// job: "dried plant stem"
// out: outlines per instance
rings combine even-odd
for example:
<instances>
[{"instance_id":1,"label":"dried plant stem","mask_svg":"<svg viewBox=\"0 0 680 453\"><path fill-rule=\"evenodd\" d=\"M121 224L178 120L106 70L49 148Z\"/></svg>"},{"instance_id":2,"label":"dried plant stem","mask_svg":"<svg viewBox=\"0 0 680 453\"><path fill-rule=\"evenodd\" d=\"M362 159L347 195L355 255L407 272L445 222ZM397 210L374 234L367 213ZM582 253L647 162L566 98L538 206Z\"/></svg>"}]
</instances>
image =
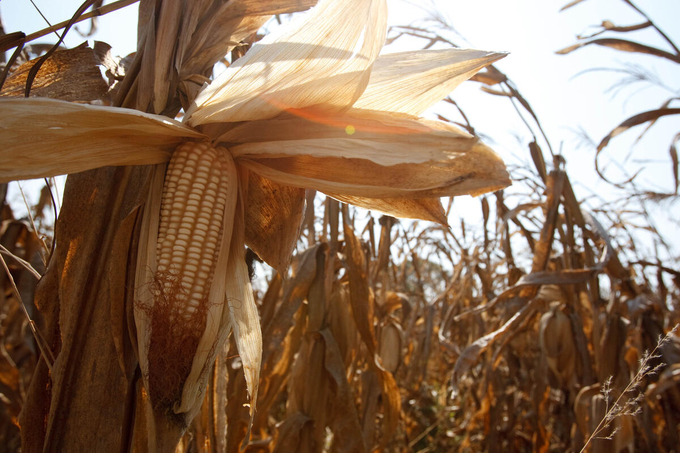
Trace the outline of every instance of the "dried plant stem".
<instances>
[{"instance_id":1,"label":"dried plant stem","mask_svg":"<svg viewBox=\"0 0 680 453\"><path fill-rule=\"evenodd\" d=\"M658 340L657 344L651 353L645 353L640 361L640 366L636 374L616 400L606 413L595 429L590 435L580 453L584 452L592 440L596 438L602 431L608 427L613 420L621 416L628 415L633 415L637 412L626 412L626 408L630 409L630 405L621 406L620 403L623 397L637 387L644 377L648 375L653 374L658 370L661 364L652 369L648 364L651 359L657 357L656 353L661 346L669 341L671 336L676 332L680 324L676 324L666 335ZM606 400L609 392L606 382L603 391ZM633 405L638 401L634 400Z\"/></svg>"},{"instance_id":2,"label":"dried plant stem","mask_svg":"<svg viewBox=\"0 0 680 453\"><path fill-rule=\"evenodd\" d=\"M19 257L14 254L2 245L0 243L0 252L4 253L5 255L9 256L19 263L23 267L39 280L42 276L31 264Z\"/></svg>"},{"instance_id":3,"label":"dried plant stem","mask_svg":"<svg viewBox=\"0 0 680 453\"><path fill-rule=\"evenodd\" d=\"M11 284L16 297L26 317L37 344L51 373L52 370L52 366L55 360L54 354L49 347L46 341L31 318L29 314L10 271L2 254L0 254L0 260L2 263L9 280Z\"/></svg>"},{"instance_id":4,"label":"dried plant stem","mask_svg":"<svg viewBox=\"0 0 680 453\"><path fill-rule=\"evenodd\" d=\"M94 17L101 16L133 4L140 0L119 0L119 1L103 6L81 16L73 23L81 22ZM70 21L64 21L54 25L31 34L26 37L25 42L30 42L36 39L66 27Z\"/></svg>"},{"instance_id":5,"label":"dried plant stem","mask_svg":"<svg viewBox=\"0 0 680 453\"><path fill-rule=\"evenodd\" d=\"M22 187L20 183L17 181L18 186L28 213L29 220L30 220L33 231L38 239L43 248L45 253L49 253L50 251L45 242L43 238L38 235L38 230L35 223L33 215L31 211L31 208L28 202ZM41 254L40 256L43 263L46 267L47 263L46 258Z\"/></svg>"}]
</instances>

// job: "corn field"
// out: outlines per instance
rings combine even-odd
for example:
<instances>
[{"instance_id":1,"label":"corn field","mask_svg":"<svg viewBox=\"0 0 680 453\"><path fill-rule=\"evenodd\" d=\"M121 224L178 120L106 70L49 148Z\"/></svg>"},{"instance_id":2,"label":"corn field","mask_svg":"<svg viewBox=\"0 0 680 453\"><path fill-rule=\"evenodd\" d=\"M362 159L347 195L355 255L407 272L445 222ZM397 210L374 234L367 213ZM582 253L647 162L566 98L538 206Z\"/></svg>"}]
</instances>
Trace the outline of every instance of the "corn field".
<instances>
[{"instance_id":1,"label":"corn field","mask_svg":"<svg viewBox=\"0 0 680 453\"><path fill-rule=\"evenodd\" d=\"M668 167L675 186L666 191L641 185L634 177L615 182L602 162L603 150L629 129L644 125L648 134L661 117L677 121L676 91L665 105L627 118L612 118L611 133L593 145L593 163L600 178L615 189L616 199L583 199L575 190L579 176L567 174L565 158L555 151L522 89L495 65L504 53L460 49L436 20L427 27L414 24L388 28L386 0L140 0L137 53L120 58L103 42L72 48L40 44L41 37L55 30L64 35L88 19L93 33L97 17L136 2L86 0L69 21L30 36L18 31L0 35L0 49L11 55L0 68L0 354L0 453L7 452L594 452L677 452L680 441L680 272L672 251L677 238L663 236L655 227L655 209L678 213L677 139L670 146ZM439 115L438 122L420 117L439 100L456 107L454 88L463 82L481 87L488 102L513 102L535 139L526 143L522 165L507 165L476 134L462 109L461 120ZM680 63L680 51L638 6L621 0L641 16L641 24L621 27L605 20L600 32L558 52L565 55L591 44ZM38 200L24 217L7 194L16 180L45 178ZM460 195L473 195L482 224L469 226L455 214ZM628 40L625 34L643 28L660 33L672 51ZM383 45L414 39L423 49L381 54ZM274 16L281 25L265 37L257 32ZM62 197L54 176L68 174ZM649 240L656 245L656 257L643 252Z\"/></svg>"}]
</instances>

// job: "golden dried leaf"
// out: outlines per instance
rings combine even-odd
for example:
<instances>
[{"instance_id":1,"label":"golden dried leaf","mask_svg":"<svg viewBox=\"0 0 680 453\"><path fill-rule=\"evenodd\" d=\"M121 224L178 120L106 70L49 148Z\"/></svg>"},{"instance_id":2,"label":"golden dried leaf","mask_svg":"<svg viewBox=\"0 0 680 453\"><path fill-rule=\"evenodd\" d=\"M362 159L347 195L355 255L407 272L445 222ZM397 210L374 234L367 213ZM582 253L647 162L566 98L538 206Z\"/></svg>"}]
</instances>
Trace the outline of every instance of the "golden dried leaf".
<instances>
[{"instance_id":1,"label":"golden dried leaf","mask_svg":"<svg viewBox=\"0 0 680 453\"><path fill-rule=\"evenodd\" d=\"M374 142L348 139L340 139L324 144L328 154L345 157L314 157L310 155L271 157L241 157L238 162L252 171L279 183L296 187L309 188L338 195L345 195L369 198L434 198L469 194L476 195L498 190L509 185L510 181L501 159L490 149L473 137L449 142L450 159L423 163L392 164L382 165L364 158L362 154L375 147L391 149L394 153L380 153L378 157L393 160L400 145L396 143L389 145ZM321 145L315 140L315 146ZM409 161L413 158L403 157Z\"/></svg>"},{"instance_id":2,"label":"golden dried leaf","mask_svg":"<svg viewBox=\"0 0 680 453\"><path fill-rule=\"evenodd\" d=\"M183 57L180 73L180 79L184 79L194 74L202 74L216 62L233 49L235 44L240 42L257 32L272 15L291 13L304 10L316 4L318 0L272 0L268 1L252 0L236 0L222 3L216 11L212 8L204 12L204 16L200 22L200 27L196 28L191 35L191 39L184 48Z\"/></svg>"},{"instance_id":3,"label":"golden dried leaf","mask_svg":"<svg viewBox=\"0 0 680 453\"><path fill-rule=\"evenodd\" d=\"M377 343L374 328L374 299L369 287L366 265L366 258L349 222L347 205L343 205L342 209L343 215L343 224L347 253L347 269L349 280L350 298L353 314L360 335L370 354L372 367L380 382L382 394L385 419L384 437L382 441L383 445L388 442L396 430L400 412L401 400L398 387L392 374L381 366L377 360Z\"/></svg>"},{"instance_id":4,"label":"golden dried leaf","mask_svg":"<svg viewBox=\"0 0 680 453\"><path fill-rule=\"evenodd\" d=\"M305 204L305 190L281 185L251 172L248 176L245 217L245 223L246 227L245 236L246 243L260 258L279 272L284 274L297 242Z\"/></svg>"},{"instance_id":5,"label":"golden dried leaf","mask_svg":"<svg viewBox=\"0 0 680 453\"><path fill-rule=\"evenodd\" d=\"M187 113L188 124L195 125L216 122L230 122L271 118L285 109L322 105L337 110L347 109L358 99L368 83L371 67L384 43L386 30L387 10L385 0L347 0L342 2L322 0L310 14L282 34L274 33L258 43L243 57L238 60L199 94L193 107Z\"/></svg>"},{"instance_id":6,"label":"golden dried leaf","mask_svg":"<svg viewBox=\"0 0 680 453\"><path fill-rule=\"evenodd\" d=\"M96 59L93 50L85 43L72 49L57 51L45 61L38 72L31 86L31 96L58 99L65 101L76 101L83 102L104 99L108 91L108 85L103 79ZM0 93L0 97L23 97L29 71L40 58L36 58L22 65L8 77Z\"/></svg>"},{"instance_id":7,"label":"golden dried leaf","mask_svg":"<svg viewBox=\"0 0 680 453\"><path fill-rule=\"evenodd\" d=\"M133 110L79 104L40 98L23 99L0 99L0 139L8 152L0 153L0 182L51 176L79 172L109 165L143 165L165 162L180 142L186 138L199 138L203 136L174 120Z\"/></svg>"}]
</instances>

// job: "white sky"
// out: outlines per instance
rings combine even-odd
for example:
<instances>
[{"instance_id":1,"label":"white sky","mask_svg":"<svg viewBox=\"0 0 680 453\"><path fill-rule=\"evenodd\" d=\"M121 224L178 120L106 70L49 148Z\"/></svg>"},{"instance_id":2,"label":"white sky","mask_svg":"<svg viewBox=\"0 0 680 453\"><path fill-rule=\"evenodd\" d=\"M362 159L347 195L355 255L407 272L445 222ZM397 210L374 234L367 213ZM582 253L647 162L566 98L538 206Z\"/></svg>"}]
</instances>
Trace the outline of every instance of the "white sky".
<instances>
[{"instance_id":1,"label":"white sky","mask_svg":"<svg viewBox=\"0 0 680 453\"><path fill-rule=\"evenodd\" d=\"M600 72L577 75L581 71L595 67L621 68L624 61L635 63L656 74L680 96L680 65L654 57L635 55L595 46L586 47L566 56L555 55L555 51L576 43L575 35L596 30L588 27L609 19L617 25L629 25L644 22L643 18L620 0L588 0L564 12L558 12L569 0L433 0L460 35L450 34L451 39L465 47L509 51L510 55L497 64L515 83L534 108L556 152L562 152L567 161L567 170L580 197L595 193L608 197L614 196L611 188L596 177L593 167L594 150L581 146L575 130L582 128L596 143L625 119L635 114L658 107L672 95L668 91L642 84L624 88L615 98L605 90L622 78L621 74ZM491 145L509 162L529 161L528 145L531 135L507 100L480 93L479 84L467 83L456 90L453 96L466 113L478 132L492 138ZM668 152L671 141L680 130L678 116L672 116L660 120L648 135L635 146L632 156L625 160L637 135L643 130L639 127L613 139L605 153L625 165L627 169L641 168L640 159L646 160L640 179L664 191L671 190L673 182ZM99 33L93 38L112 44L114 53L125 55L136 50L136 4L100 18ZM29 33L44 28L46 24L28 0L0 0L0 12L6 32L19 30ZM645 11L658 26L680 47L680 0L635 0L636 5ZM68 20L83 0L33 0L51 23ZM674 239L679 225L667 219L668 210L678 221L680 204L663 204L655 212L657 223L674 245L673 255L677 257L680 250L680 239ZM391 25L405 25L425 16L423 12L401 0L389 0ZM673 51L670 47L654 32L646 30L617 36ZM466 224L476 223L480 217L479 201L463 198L454 204L460 211L466 211ZM419 41L400 41L398 45L385 50L396 51L419 47ZM66 45L71 47L85 40L73 31L67 36ZM53 42L57 39L52 35L37 42ZM539 140L549 162L548 147ZM429 0L419 0L425 7Z\"/></svg>"}]
</instances>

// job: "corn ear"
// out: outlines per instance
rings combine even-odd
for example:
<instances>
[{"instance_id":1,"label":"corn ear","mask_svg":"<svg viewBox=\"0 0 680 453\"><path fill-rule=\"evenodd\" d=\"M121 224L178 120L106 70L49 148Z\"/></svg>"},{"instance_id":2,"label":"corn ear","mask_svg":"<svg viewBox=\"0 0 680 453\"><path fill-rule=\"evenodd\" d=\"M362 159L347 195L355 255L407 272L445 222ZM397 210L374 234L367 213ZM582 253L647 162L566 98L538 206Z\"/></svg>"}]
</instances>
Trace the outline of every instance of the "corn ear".
<instances>
[{"instance_id":1,"label":"corn ear","mask_svg":"<svg viewBox=\"0 0 680 453\"><path fill-rule=\"evenodd\" d=\"M236 168L228 152L205 143L186 142L177 147L168 166L164 185L162 167L157 169L145 211L138 264L135 316L140 364L155 419L148 440L165 438L161 431L175 430L179 436L200 407L205 389L205 380L215 354L227 336L231 325L225 306L227 270L237 190Z\"/></svg>"}]
</instances>

